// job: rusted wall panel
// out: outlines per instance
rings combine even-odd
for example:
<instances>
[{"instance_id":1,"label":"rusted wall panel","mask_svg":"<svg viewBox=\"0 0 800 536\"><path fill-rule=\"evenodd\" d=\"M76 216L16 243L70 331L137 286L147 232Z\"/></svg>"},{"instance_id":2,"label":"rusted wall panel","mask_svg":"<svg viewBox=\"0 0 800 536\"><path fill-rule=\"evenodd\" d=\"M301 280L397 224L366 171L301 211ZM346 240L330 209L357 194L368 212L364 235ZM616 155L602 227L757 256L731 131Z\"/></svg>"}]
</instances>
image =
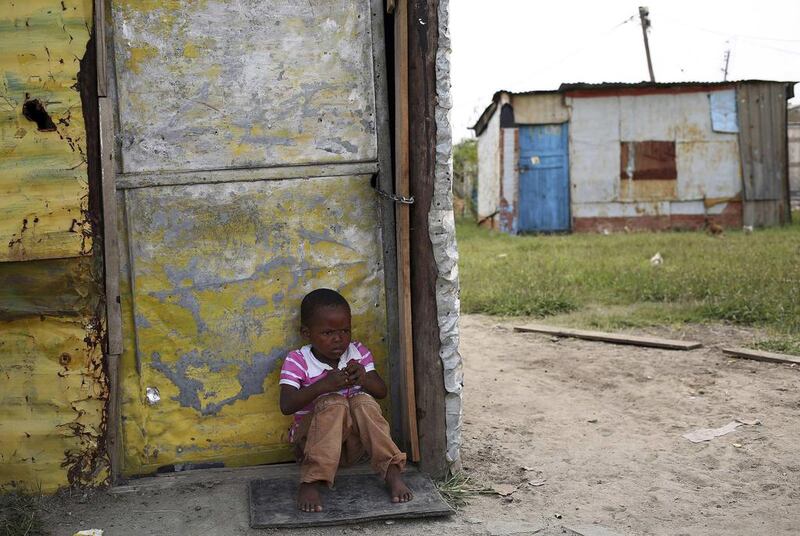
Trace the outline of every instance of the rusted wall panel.
<instances>
[{"instance_id":1,"label":"rusted wall panel","mask_svg":"<svg viewBox=\"0 0 800 536\"><path fill-rule=\"evenodd\" d=\"M302 162L347 162L376 159L374 90L369 6L367 0L336 0L319 3L299 3L286 0L265 2L251 0L234 4L221 0L205 0L200 2L113 0L121 142L123 171L188 170L253 167Z\"/></svg>"},{"instance_id":2,"label":"rusted wall panel","mask_svg":"<svg viewBox=\"0 0 800 536\"><path fill-rule=\"evenodd\" d=\"M222 461L228 465L264 463L292 459L285 440L289 419L279 414L277 377L281 360L291 348L300 345L298 318L300 300L305 293L321 285L339 289L350 301L354 316L354 335L373 351L381 374L387 374L386 317L381 236L377 213L378 201L367 176L359 176L148 188L125 191L130 261L123 259L133 275L131 295L126 295L126 334L135 329L134 351L123 356L126 474L149 472L163 465L196 461ZM151 406L145 404L145 388L158 387L162 401Z\"/></svg>"},{"instance_id":3,"label":"rusted wall panel","mask_svg":"<svg viewBox=\"0 0 800 536\"><path fill-rule=\"evenodd\" d=\"M571 119L569 133L569 156L572 212L574 217L578 215L575 211L585 204L609 202L619 198L620 127L620 101L616 98L597 98L595 99L568 99L567 103L571 108Z\"/></svg>"},{"instance_id":4,"label":"rusted wall panel","mask_svg":"<svg viewBox=\"0 0 800 536\"><path fill-rule=\"evenodd\" d=\"M95 61L88 45L92 19L92 1L34 1L5 3L0 16L0 179L0 262L0 273L0 483L0 488L17 487L48 492L69 484L89 485L103 483L109 474L104 442L105 410L108 388L99 344L102 336L98 312L99 297L97 257L92 254L88 169L93 157L82 106L80 82L93 84L91 73L79 73L82 60ZM38 100L48 116L34 110L33 100ZM42 126L26 118L25 112Z\"/></svg>"},{"instance_id":5,"label":"rusted wall panel","mask_svg":"<svg viewBox=\"0 0 800 536\"><path fill-rule=\"evenodd\" d=\"M781 83L771 83L751 82L741 84L738 89L738 102L741 128L739 138L740 142L744 184L744 196L746 201L755 200L782 200L785 196L786 164L786 86Z\"/></svg>"},{"instance_id":6,"label":"rusted wall panel","mask_svg":"<svg viewBox=\"0 0 800 536\"><path fill-rule=\"evenodd\" d=\"M738 156L739 148L737 134L713 132L708 92L584 98L573 98L566 100L572 110L570 152L570 177L572 185L572 211L577 228L610 223L614 219L627 225L638 217L651 218L644 225L648 227L664 225L668 227L685 216L701 225L705 216L721 217L729 203L736 203L741 197L741 176ZM634 181L620 178L621 143L648 141L669 141L675 143L675 162L677 180ZM736 218L731 217L724 221L734 222Z\"/></svg>"},{"instance_id":7,"label":"rusted wall panel","mask_svg":"<svg viewBox=\"0 0 800 536\"><path fill-rule=\"evenodd\" d=\"M77 85L80 58L84 56L91 26L92 0L66 0L62 2L31 0L23 2L5 2L0 17L0 169L0 262L77 256L84 254L91 248L91 241L86 235L89 227L83 212L87 209L86 140L80 96ZM44 109L37 111L34 101L38 101ZM26 118L25 113L38 122Z\"/></svg>"},{"instance_id":8,"label":"rusted wall panel","mask_svg":"<svg viewBox=\"0 0 800 536\"><path fill-rule=\"evenodd\" d=\"M85 317L92 314L97 299L96 290L91 279L92 259L87 257L45 260L33 262L0 263L0 320L7 320L30 316L42 316Z\"/></svg>"},{"instance_id":9,"label":"rusted wall panel","mask_svg":"<svg viewBox=\"0 0 800 536\"><path fill-rule=\"evenodd\" d=\"M18 486L33 490L40 488L47 493L67 484L95 484L103 482L108 475L108 463L103 448L105 410L108 388L102 367L102 355L97 336L98 326L92 318L64 319L35 316L0 323L0 374L3 384L0 397L0 486Z\"/></svg>"},{"instance_id":10,"label":"rusted wall panel","mask_svg":"<svg viewBox=\"0 0 800 536\"><path fill-rule=\"evenodd\" d=\"M554 124L568 122L570 118L569 112L569 108L564 105L564 95L558 94L520 95L513 95L511 96L515 122L518 124Z\"/></svg>"},{"instance_id":11,"label":"rusted wall panel","mask_svg":"<svg viewBox=\"0 0 800 536\"><path fill-rule=\"evenodd\" d=\"M738 143L735 139L721 140L713 143L684 141L676 143L676 158L678 170L678 200L693 200L731 198L741 198L742 185ZM690 180L679 180L684 177Z\"/></svg>"},{"instance_id":12,"label":"rusted wall panel","mask_svg":"<svg viewBox=\"0 0 800 536\"><path fill-rule=\"evenodd\" d=\"M744 189L744 223L748 225L766 226L784 223L789 218L788 178L787 159L786 86L782 83L750 82L740 84L737 91L740 119L740 131L739 135Z\"/></svg>"}]
</instances>

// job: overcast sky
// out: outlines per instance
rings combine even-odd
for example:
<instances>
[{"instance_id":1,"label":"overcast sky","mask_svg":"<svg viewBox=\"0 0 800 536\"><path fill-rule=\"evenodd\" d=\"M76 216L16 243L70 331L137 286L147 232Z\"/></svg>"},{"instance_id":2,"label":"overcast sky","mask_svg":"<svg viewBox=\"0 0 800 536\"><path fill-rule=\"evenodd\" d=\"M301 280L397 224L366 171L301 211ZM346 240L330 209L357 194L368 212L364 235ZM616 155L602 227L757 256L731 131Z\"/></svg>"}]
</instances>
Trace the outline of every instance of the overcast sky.
<instances>
[{"instance_id":1,"label":"overcast sky","mask_svg":"<svg viewBox=\"0 0 800 536\"><path fill-rule=\"evenodd\" d=\"M562 82L636 82L649 79L638 12L638 5L648 5L652 26L649 37L656 81L723 81L724 51L731 49L727 80L747 79L800 80L800 0L763 0L743 2L700 0L601 1L471 0L450 0L450 28L452 40L452 92L454 104L452 115L455 142L473 134L468 129L491 100L493 93L501 89L516 91L557 88ZM800 84L794 89L800 94Z\"/></svg>"}]
</instances>

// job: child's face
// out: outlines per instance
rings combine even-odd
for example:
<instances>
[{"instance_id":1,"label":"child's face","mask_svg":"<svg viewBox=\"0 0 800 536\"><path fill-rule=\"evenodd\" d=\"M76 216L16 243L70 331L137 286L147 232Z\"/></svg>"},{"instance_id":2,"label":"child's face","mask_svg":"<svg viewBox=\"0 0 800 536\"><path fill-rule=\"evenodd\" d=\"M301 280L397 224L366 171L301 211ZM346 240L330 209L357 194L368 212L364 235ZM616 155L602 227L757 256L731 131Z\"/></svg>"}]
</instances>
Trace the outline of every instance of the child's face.
<instances>
[{"instance_id":1,"label":"child's face","mask_svg":"<svg viewBox=\"0 0 800 536\"><path fill-rule=\"evenodd\" d=\"M309 326L303 326L301 330L303 335L308 338L317 356L330 360L336 361L346 352L351 340L351 315L348 308L339 306L322 307L315 311Z\"/></svg>"}]
</instances>

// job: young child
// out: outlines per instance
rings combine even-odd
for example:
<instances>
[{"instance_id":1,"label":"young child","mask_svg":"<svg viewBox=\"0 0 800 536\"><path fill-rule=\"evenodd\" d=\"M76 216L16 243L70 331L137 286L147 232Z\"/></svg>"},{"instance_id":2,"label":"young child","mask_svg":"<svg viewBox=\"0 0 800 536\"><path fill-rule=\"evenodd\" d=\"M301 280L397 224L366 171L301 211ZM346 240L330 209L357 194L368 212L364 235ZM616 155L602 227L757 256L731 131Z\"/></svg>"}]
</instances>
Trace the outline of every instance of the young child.
<instances>
[{"instance_id":1,"label":"young child","mask_svg":"<svg viewBox=\"0 0 800 536\"><path fill-rule=\"evenodd\" d=\"M318 484L333 486L337 466L355 464L366 455L370 457L373 470L387 483L391 500L397 503L410 501L413 495L400 476L407 458L391 440L389 428L375 399L383 399L387 393L386 385L376 371L371 353L360 342L351 342L351 314L349 304L338 292L328 289L317 289L305 296L301 304L301 334L311 343L289 353L283 364L280 376L280 409L284 415L294 414L294 422L290 432L290 441L294 444L301 466L297 505L304 512L321 512L322 506Z\"/></svg>"}]
</instances>

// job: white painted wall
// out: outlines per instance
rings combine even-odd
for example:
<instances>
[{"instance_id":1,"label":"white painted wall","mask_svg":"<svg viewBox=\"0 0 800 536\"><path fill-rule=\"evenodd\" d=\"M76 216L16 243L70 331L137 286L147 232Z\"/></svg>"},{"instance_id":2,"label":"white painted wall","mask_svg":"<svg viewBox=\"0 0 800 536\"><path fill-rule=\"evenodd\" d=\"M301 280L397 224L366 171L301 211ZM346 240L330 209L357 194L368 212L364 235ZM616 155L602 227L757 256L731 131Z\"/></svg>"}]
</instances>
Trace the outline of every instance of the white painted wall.
<instances>
[{"instance_id":1,"label":"white painted wall","mask_svg":"<svg viewBox=\"0 0 800 536\"><path fill-rule=\"evenodd\" d=\"M478 220L498 211L500 190L500 148L499 144L500 124L500 106L497 109L484 130L478 138L478 192L477 206Z\"/></svg>"},{"instance_id":2,"label":"white painted wall","mask_svg":"<svg viewBox=\"0 0 800 536\"><path fill-rule=\"evenodd\" d=\"M790 190L792 194L793 206L800 206L800 123L790 123L788 126L788 140L789 162L789 176Z\"/></svg>"},{"instance_id":3,"label":"white painted wall","mask_svg":"<svg viewBox=\"0 0 800 536\"><path fill-rule=\"evenodd\" d=\"M508 204L503 210L509 213L513 214L517 208L516 206L518 199L518 173L517 164L518 154L517 128L502 128L501 133L502 145L503 149L502 154L502 198ZM501 229L507 232L516 233L516 218L514 217L511 222L506 222L509 224L507 228L504 228L505 223L501 221Z\"/></svg>"},{"instance_id":4,"label":"white painted wall","mask_svg":"<svg viewBox=\"0 0 800 536\"><path fill-rule=\"evenodd\" d=\"M638 214L667 214L671 211L682 214L703 214L703 198L733 198L741 192L738 136L734 133L719 133L712 130L708 91L694 93L580 98L567 99L567 105L571 107L570 142L570 178L572 186L572 212L574 217L601 217L634 216ZM668 203L623 202L620 198L620 141L676 141L677 197ZM712 214L724 209L724 204L707 211Z\"/></svg>"},{"instance_id":5,"label":"white painted wall","mask_svg":"<svg viewBox=\"0 0 800 536\"><path fill-rule=\"evenodd\" d=\"M581 216L574 209L588 203L602 203L616 200L619 196L620 136L620 99L616 97L608 98L568 99L567 104L572 106L571 119L569 130L569 153L571 196L574 216Z\"/></svg>"}]
</instances>

